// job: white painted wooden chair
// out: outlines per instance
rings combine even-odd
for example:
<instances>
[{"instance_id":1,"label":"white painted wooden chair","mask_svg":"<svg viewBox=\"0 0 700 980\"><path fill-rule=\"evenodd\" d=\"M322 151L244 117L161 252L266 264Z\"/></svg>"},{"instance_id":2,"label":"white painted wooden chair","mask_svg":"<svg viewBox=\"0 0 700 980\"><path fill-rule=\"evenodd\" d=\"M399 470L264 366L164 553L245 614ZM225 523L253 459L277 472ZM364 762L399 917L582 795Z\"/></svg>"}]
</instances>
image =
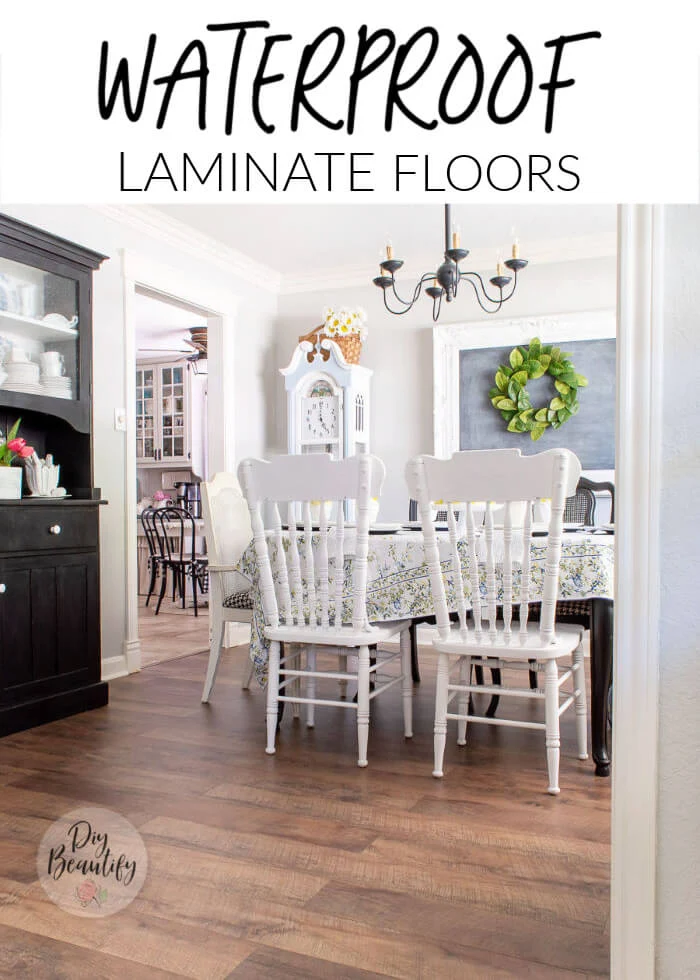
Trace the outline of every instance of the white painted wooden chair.
<instances>
[{"instance_id":1,"label":"white painted wooden chair","mask_svg":"<svg viewBox=\"0 0 700 980\"><path fill-rule=\"evenodd\" d=\"M307 706L307 726L314 727L314 706L329 705L357 710L358 766L366 766L371 701L393 685L402 683L404 730L405 737L412 737L412 691L408 621L370 625L367 615L367 564L370 497L379 497L385 471L380 459L366 454L335 461L327 454L277 456L269 461L246 459L239 466L238 475L250 509L265 619L265 635L270 641L267 698L267 754L274 754L279 701ZM339 655L338 670L317 670L317 647ZM400 633L399 653L378 652L371 663L370 649ZM340 681L340 697L317 696L317 681ZM344 561L346 553L352 555L351 592L344 591ZM358 524L346 527L344 515L346 503L354 501ZM343 695L348 681L357 679L357 701L347 700ZM273 525L266 533L263 521L263 505L268 501ZM401 662L399 675L384 672L388 664L397 659ZM357 673L348 670L349 651L358 657ZM284 505L288 531L283 531L280 505Z\"/></svg>"},{"instance_id":2,"label":"white painted wooden chair","mask_svg":"<svg viewBox=\"0 0 700 980\"><path fill-rule=\"evenodd\" d=\"M563 448L523 457L518 449L457 452L448 461L420 455L409 462L406 473L410 494L418 500L439 636L434 642L438 657L434 739L434 776L442 778L447 720L458 720L458 745L466 744L467 722L544 730L550 794L559 794L560 715L573 704L576 712L576 727L579 759L587 758L587 715L581 626L554 626L562 542L562 519L566 498L575 491L581 467L576 455ZM528 603L530 599L532 506L527 506L522 520L522 499L552 498L546 553L540 622L528 624ZM544 700L544 722L469 715L469 701L474 692ZM500 685L478 686L471 683L471 667L476 666L528 672L535 666L545 672L544 690ZM465 501L467 519L460 524L461 539L453 516L456 503L448 508L449 559L443 569L430 510L430 501L439 498L450 501ZM471 500L488 501L481 536L477 537ZM445 582L457 605L458 623L450 623ZM493 503L504 503L502 531L494 529ZM572 678L573 693L561 692L562 685ZM468 594L471 598L472 622L467 617ZM514 607L518 609L519 621L513 622ZM502 619L497 617L497 607L502 605ZM559 661L573 659L560 669ZM457 710L448 710L455 698Z\"/></svg>"},{"instance_id":3,"label":"white painted wooden chair","mask_svg":"<svg viewBox=\"0 0 700 980\"><path fill-rule=\"evenodd\" d=\"M222 472L216 474L210 482L201 484L202 511L209 564L210 653L201 702L208 702L214 685L227 623L251 623L253 610L251 583L236 570L236 565L253 537L248 509L237 479L233 474ZM252 663L244 676L243 689L248 689L253 675Z\"/></svg>"}]
</instances>

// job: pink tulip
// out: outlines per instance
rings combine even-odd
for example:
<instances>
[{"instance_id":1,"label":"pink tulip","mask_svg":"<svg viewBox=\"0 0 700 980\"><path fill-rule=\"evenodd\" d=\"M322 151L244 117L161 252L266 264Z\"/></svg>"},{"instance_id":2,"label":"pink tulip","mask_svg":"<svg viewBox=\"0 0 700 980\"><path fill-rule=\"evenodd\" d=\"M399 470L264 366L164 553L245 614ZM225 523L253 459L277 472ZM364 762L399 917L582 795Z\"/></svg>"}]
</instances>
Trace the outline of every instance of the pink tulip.
<instances>
[{"instance_id":1,"label":"pink tulip","mask_svg":"<svg viewBox=\"0 0 700 980\"><path fill-rule=\"evenodd\" d=\"M22 449L26 446L26 441L22 438L17 437L11 440L7 443L7 447L11 452L20 453Z\"/></svg>"},{"instance_id":2,"label":"pink tulip","mask_svg":"<svg viewBox=\"0 0 700 980\"><path fill-rule=\"evenodd\" d=\"M17 450L15 450L22 459L30 458L35 452L35 448L26 444ZM23 442L25 440L19 440Z\"/></svg>"}]
</instances>

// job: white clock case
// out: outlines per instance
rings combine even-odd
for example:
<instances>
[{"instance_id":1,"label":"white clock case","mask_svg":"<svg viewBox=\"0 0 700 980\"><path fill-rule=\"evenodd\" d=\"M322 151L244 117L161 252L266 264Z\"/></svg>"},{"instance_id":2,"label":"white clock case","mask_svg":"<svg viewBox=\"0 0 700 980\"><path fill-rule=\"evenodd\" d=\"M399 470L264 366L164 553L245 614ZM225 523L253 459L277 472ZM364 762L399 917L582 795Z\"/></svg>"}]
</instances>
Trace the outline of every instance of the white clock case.
<instances>
[{"instance_id":1,"label":"white clock case","mask_svg":"<svg viewBox=\"0 0 700 980\"><path fill-rule=\"evenodd\" d=\"M347 362L337 344L324 338L316 345L304 340L298 344L287 367L280 369L287 393L288 419L288 453L295 454L310 452L331 440L306 439L303 429L303 412L304 400L318 381L327 381L338 400L339 422L338 441L332 455L342 458L370 451L370 380L373 372L368 368ZM308 354L313 354L312 361L308 360ZM329 355L324 360L324 352Z\"/></svg>"}]
</instances>

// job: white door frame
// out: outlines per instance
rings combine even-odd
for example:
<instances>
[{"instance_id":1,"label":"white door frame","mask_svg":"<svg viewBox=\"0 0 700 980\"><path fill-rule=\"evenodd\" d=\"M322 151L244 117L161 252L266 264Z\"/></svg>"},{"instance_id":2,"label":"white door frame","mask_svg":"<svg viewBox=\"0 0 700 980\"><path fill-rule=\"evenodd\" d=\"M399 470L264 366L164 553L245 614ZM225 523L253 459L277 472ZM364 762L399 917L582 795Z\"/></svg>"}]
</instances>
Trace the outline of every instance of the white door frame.
<instances>
[{"instance_id":1,"label":"white door frame","mask_svg":"<svg viewBox=\"0 0 700 980\"><path fill-rule=\"evenodd\" d=\"M126 616L124 650L127 671L131 673L141 668L141 654L138 630L138 571L136 530L138 521L136 491L136 394L135 375L136 351L134 301L136 290L140 287L160 294L172 301L197 310L207 318L209 363L210 367L207 406L208 465L210 476L220 470L230 470L235 466L234 369L234 338L238 298L234 293L212 287L211 283L176 268L164 265L130 250L121 250L122 269L125 353L124 357L126 410L125 512L124 537L126 544Z\"/></svg>"},{"instance_id":2,"label":"white door frame","mask_svg":"<svg viewBox=\"0 0 700 980\"><path fill-rule=\"evenodd\" d=\"M618 287L617 332L612 311L602 311L497 321L498 336L506 345L525 342L535 335L571 339L581 335L607 337L617 335L616 486L616 569L612 794L611 973L614 980L652 980L655 973L657 760L658 752L659 636L659 537L662 394L663 207L626 205L618 209ZM493 345L494 323L475 322L434 328L434 452L446 457L459 448L459 349Z\"/></svg>"},{"instance_id":3,"label":"white door frame","mask_svg":"<svg viewBox=\"0 0 700 980\"><path fill-rule=\"evenodd\" d=\"M658 780L659 618L660 544L659 538L661 454L664 256L663 252L664 210L661 206L623 205L618 215L618 330L616 494L616 565L612 796L611 971L614 980L651 980L655 975L657 808Z\"/></svg>"}]
</instances>

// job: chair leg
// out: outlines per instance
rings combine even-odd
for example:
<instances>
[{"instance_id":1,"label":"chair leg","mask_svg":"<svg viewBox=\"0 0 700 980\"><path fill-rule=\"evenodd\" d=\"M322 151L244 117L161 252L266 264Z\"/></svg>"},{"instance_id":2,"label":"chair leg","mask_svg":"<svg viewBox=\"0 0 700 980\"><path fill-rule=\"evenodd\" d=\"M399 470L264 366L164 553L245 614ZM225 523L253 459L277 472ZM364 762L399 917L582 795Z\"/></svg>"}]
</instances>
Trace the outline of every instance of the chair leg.
<instances>
[{"instance_id":1,"label":"chair leg","mask_svg":"<svg viewBox=\"0 0 700 980\"><path fill-rule=\"evenodd\" d=\"M307 649L306 657L307 671L312 672L316 670L316 651L315 647L310 645ZM306 697L309 699L314 699L316 695L316 679L311 673L307 676L306 683ZM315 724L315 706L310 700L307 706L307 728L314 728Z\"/></svg>"},{"instance_id":2,"label":"chair leg","mask_svg":"<svg viewBox=\"0 0 700 980\"><path fill-rule=\"evenodd\" d=\"M485 717L495 717L500 700L500 695L492 695L489 705L485 713ZM492 684L495 686L502 686L502 676L500 668L491 668L491 674Z\"/></svg>"},{"instance_id":3,"label":"chair leg","mask_svg":"<svg viewBox=\"0 0 700 980\"><path fill-rule=\"evenodd\" d=\"M587 707L584 659L582 642L573 653L574 667L574 684L577 743L579 758L583 760L588 758L587 743Z\"/></svg>"},{"instance_id":4,"label":"chair leg","mask_svg":"<svg viewBox=\"0 0 700 980\"><path fill-rule=\"evenodd\" d=\"M167 576L168 566L163 565L161 569L162 581L158 600L155 611L155 615L158 615L167 587Z\"/></svg>"},{"instance_id":5,"label":"chair leg","mask_svg":"<svg viewBox=\"0 0 700 980\"><path fill-rule=\"evenodd\" d=\"M192 586L194 609L194 616L197 617L198 615L198 605L197 592L198 582L194 566L192 566ZM186 584L186 576L184 580ZM186 588L184 591L186 592Z\"/></svg>"},{"instance_id":6,"label":"chair leg","mask_svg":"<svg viewBox=\"0 0 700 980\"><path fill-rule=\"evenodd\" d=\"M254 664L250 660L247 671L242 684L242 690L249 690L252 681L255 673L255 669Z\"/></svg>"},{"instance_id":7,"label":"chair leg","mask_svg":"<svg viewBox=\"0 0 700 980\"><path fill-rule=\"evenodd\" d=\"M459 693L458 704L458 714L462 716L458 721L458 729L457 744L461 746L466 745L467 722L467 716L469 701L469 692L465 691ZM459 661L459 681L460 685L468 685L471 673L471 659L467 657L461 657Z\"/></svg>"},{"instance_id":8,"label":"chair leg","mask_svg":"<svg viewBox=\"0 0 700 980\"><path fill-rule=\"evenodd\" d=\"M348 667L348 655L340 652L340 648L338 648L338 659L339 671L343 673L347 673ZM348 683L347 679L339 680L339 696L341 700L347 700L347 695Z\"/></svg>"},{"instance_id":9,"label":"chair leg","mask_svg":"<svg viewBox=\"0 0 700 980\"><path fill-rule=\"evenodd\" d=\"M549 783L548 792L553 795L559 794L559 767L560 745L559 720L559 695L557 662L553 659L547 661L545 672L545 717L546 739L546 751Z\"/></svg>"},{"instance_id":10,"label":"chair leg","mask_svg":"<svg viewBox=\"0 0 700 980\"><path fill-rule=\"evenodd\" d=\"M210 650L208 663L202 696L202 703L208 703L215 680L217 670L221 654L224 632L224 622L213 613L210 630Z\"/></svg>"},{"instance_id":11,"label":"chair leg","mask_svg":"<svg viewBox=\"0 0 700 980\"><path fill-rule=\"evenodd\" d=\"M275 754L275 741L278 722L279 673L280 645L278 641L271 641L268 663L267 715L267 739L266 754Z\"/></svg>"},{"instance_id":12,"label":"chair leg","mask_svg":"<svg viewBox=\"0 0 700 980\"><path fill-rule=\"evenodd\" d=\"M151 570L150 579L147 597L145 603L148 607L150 599L153 594L155 590L156 581L157 575L157 563L152 558L151 563Z\"/></svg>"},{"instance_id":13,"label":"chair leg","mask_svg":"<svg viewBox=\"0 0 700 980\"><path fill-rule=\"evenodd\" d=\"M446 739L446 721L449 675L449 656L445 653L439 653L436 686L435 716L434 729L434 763L433 776L440 779L443 775L443 762Z\"/></svg>"},{"instance_id":14,"label":"chair leg","mask_svg":"<svg viewBox=\"0 0 700 980\"><path fill-rule=\"evenodd\" d=\"M367 752L369 728L369 683L370 675L369 670L370 666L369 647L365 645L360 647L358 651L359 661L358 671L357 720L358 742L358 767L367 767Z\"/></svg>"},{"instance_id":15,"label":"chair leg","mask_svg":"<svg viewBox=\"0 0 700 980\"><path fill-rule=\"evenodd\" d=\"M529 669L529 681L531 690L537 690L539 681L538 678L538 673L536 669ZM535 664L537 661L529 661L530 664Z\"/></svg>"},{"instance_id":16,"label":"chair leg","mask_svg":"<svg viewBox=\"0 0 700 980\"><path fill-rule=\"evenodd\" d=\"M413 698L412 685L412 646L410 629L406 629L400 635L401 664L402 674L402 696L404 727L405 738L411 738L413 734L412 727L412 702Z\"/></svg>"},{"instance_id":17,"label":"chair leg","mask_svg":"<svg viewBox=\"0 0 700 980\"><path fill-rule=\"evenodd\" d=\"M297 647L296 652L290 661L294 670L301 670L303 647ZM301 689L302 682L300 677L296 677L290 686L292 696L297 697L301 697ZM292 715L294 719L300 718L301 710L301 705L297 702L292 703Z\"/></svg>"}]
</instances>

